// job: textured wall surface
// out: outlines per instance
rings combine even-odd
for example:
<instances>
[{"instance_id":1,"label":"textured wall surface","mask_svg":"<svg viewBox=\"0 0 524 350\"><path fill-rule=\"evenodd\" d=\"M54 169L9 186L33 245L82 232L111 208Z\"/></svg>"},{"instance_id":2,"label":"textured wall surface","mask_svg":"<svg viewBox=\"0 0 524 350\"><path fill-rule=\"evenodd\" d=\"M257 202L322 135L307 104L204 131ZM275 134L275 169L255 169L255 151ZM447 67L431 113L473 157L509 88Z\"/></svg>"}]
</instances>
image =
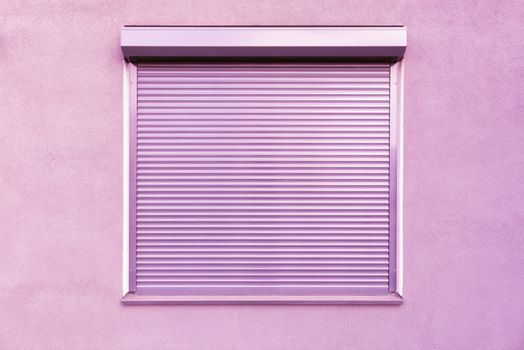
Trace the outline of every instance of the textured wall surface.
<instances>
[{"instance_id":1,"label":"textured wall surface","mask_svg":"<svg viewBox=\"0 0 524 350\"><path fill-rule=\"evenodd\" d=\"M523 1L409 1L249 0L49 1L0 0L0 349L361 349L515 349L524 349L524 40L523 29L524 7ZM401 306L234 306L132 307L120 305L122 270L122 58L119 46L119 29L123 24L340 25L371 24L407 24L409 43L406 59L405 134L405 303Z\"/></svg>"}]
</instances>

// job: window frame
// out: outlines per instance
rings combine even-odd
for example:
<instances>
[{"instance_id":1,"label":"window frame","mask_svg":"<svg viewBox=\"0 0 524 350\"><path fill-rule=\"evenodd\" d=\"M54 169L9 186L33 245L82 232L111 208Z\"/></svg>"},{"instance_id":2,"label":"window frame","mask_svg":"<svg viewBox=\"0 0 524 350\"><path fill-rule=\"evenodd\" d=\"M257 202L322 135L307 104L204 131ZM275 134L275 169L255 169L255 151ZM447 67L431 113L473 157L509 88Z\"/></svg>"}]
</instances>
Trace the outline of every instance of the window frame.
<instances>
[{"instance_id":1,"label":"window frame","mask_svg":"<svg viewBox=\"0 0 524 350\"><path fill-rule=\"evenodd\" d=\"M151 49L146 33L158 36L158 28L166 39L165 31L173 28L175 30L181 27L125 27L122 31L122 46L125 58L123 63L124 67L123 146L123 204L123 296L121 300L123 304L137 305L164 304L347 304L372 304L397 305L403 302L402 220L403 146L403 83L404 69L402 60L405 48L405 27L334 27L347 29L356 30L353 38L359 40L345 40L340 47L333 47L336 42L329 42L329 46L319 46L322 40L313 41L310 47L301 46L286 57L299 62L312 52L317 58L313 62L328 58L364 61L390 62L390 202L389 263L391 267L389 277L389 293L377 295L305 295L295 296L273 295L218 295L214 296L202 295L135 295L136 277L136 210L132 203L136 203L136 193L131 187L136 178L136 150L130 146L136 143L136 126L133 122L137 117L137 57L158 59L158 52L167 53L163 58L173 58L173 51L168 48L176 47L176 42L167 40L167 48L160 49L159 42ZM187 56L215 60L240 58L249 61L258 52L271 58L271 51L285 49L289 46L283 45L276 48L272 46L256 47L252 50L245 50L245 40L233 41L240 46L235 49L230 48L231 38L217 45L225 45L217 51L216 47L210 51L214 54L210 57L206 54L207 42L195 45L183 52L180 56L187 60ZM375 46L370 42L366 48L362 48L362 40L369 36L369 28L382 32L392 29L398 37L399 28L403 29L403 42L397 40L398 45L384 46L384 40ZM140 33L144 48L133 47L132 53L139 56L130 56L130 51L125 49L124 33L127 28L132 28ZM258 27L218 27L222 29L233 29L236 34ZM206 38L206 31L216 27L196 27L204 30L195 32L202 34L202 38ZM300 31L304 28L318 32L314 27L291 27ZM193 48L197 48L200 55L194 56ZM284 38L283 43L289 42L290 38ZM322 27L323 30L333 27ZM274 27L261 27L265 29Z\"/></svg>"}]
</instances>

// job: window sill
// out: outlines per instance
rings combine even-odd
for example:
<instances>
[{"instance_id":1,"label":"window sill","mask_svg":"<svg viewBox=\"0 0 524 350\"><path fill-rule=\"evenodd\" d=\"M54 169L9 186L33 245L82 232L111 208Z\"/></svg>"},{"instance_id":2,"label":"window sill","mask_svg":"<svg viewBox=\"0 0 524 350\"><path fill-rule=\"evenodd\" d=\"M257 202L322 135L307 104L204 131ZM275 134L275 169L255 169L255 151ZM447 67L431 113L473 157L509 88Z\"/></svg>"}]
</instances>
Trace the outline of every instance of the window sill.
<instances>
[{"instance_id":1,"label":"window sill","mask_svg":"<svg viewBox=\"0 0 524 350\"><path fill-rule=\"evenodd\" d=\"M399 305L403 303L403 298L398 293L394 293L379 295L361 295L333 296L237 296L233 295L227 296L178 296L156 295L137 295L133 293L128 293L122 297L121 302L126 305L208 305L212 304L219 305L237 305L241 304L246 305L274 304L287 305L392 305Z\"/></svg>"}]
</instances>

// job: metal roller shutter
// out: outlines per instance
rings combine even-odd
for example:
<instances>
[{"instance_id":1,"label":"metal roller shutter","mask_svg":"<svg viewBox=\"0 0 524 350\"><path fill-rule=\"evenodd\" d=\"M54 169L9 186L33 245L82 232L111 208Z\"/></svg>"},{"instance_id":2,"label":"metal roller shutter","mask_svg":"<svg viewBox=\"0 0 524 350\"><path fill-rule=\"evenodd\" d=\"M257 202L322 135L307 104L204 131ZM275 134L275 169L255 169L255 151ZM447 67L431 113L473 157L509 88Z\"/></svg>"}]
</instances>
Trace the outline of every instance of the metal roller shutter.
<instances>
[{"instance_id":1,"label":"metal roller shutter","mask_svg":"<svg viewBox=\"0 0 524 350\"><path fill-rule=\"evenodd\" d=\"M207 295L333 295L389 292L390 276L390 64L206 64L138 63L136 88L137 110L132 138L133 170L131 216L135 242L136 292L143 294Z\"/></svg>"}]
</instances>

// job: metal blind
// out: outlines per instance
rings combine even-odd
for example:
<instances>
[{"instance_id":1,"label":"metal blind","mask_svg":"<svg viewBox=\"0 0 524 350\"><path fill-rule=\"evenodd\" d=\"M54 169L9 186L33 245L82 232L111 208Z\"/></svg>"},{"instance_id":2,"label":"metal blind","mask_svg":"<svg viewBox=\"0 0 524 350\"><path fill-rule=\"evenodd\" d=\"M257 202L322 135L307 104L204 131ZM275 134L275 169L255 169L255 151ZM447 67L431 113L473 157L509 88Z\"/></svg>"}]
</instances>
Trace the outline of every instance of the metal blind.
<instances>
[{"instance_id":1,"label":"metal blind","mask_svg":"<svg viewBox=\"0 0 524 350\"><path fill-rule=\"evenodd\" d=\"M132 136L133 171L131 212L134 246L136 292L142 294L213 295L328 295L377 292L387 293L390 280L390 156L390 64L207 64L139 63L137 69L136 118Z\"/></svg>"}]
</instances>

